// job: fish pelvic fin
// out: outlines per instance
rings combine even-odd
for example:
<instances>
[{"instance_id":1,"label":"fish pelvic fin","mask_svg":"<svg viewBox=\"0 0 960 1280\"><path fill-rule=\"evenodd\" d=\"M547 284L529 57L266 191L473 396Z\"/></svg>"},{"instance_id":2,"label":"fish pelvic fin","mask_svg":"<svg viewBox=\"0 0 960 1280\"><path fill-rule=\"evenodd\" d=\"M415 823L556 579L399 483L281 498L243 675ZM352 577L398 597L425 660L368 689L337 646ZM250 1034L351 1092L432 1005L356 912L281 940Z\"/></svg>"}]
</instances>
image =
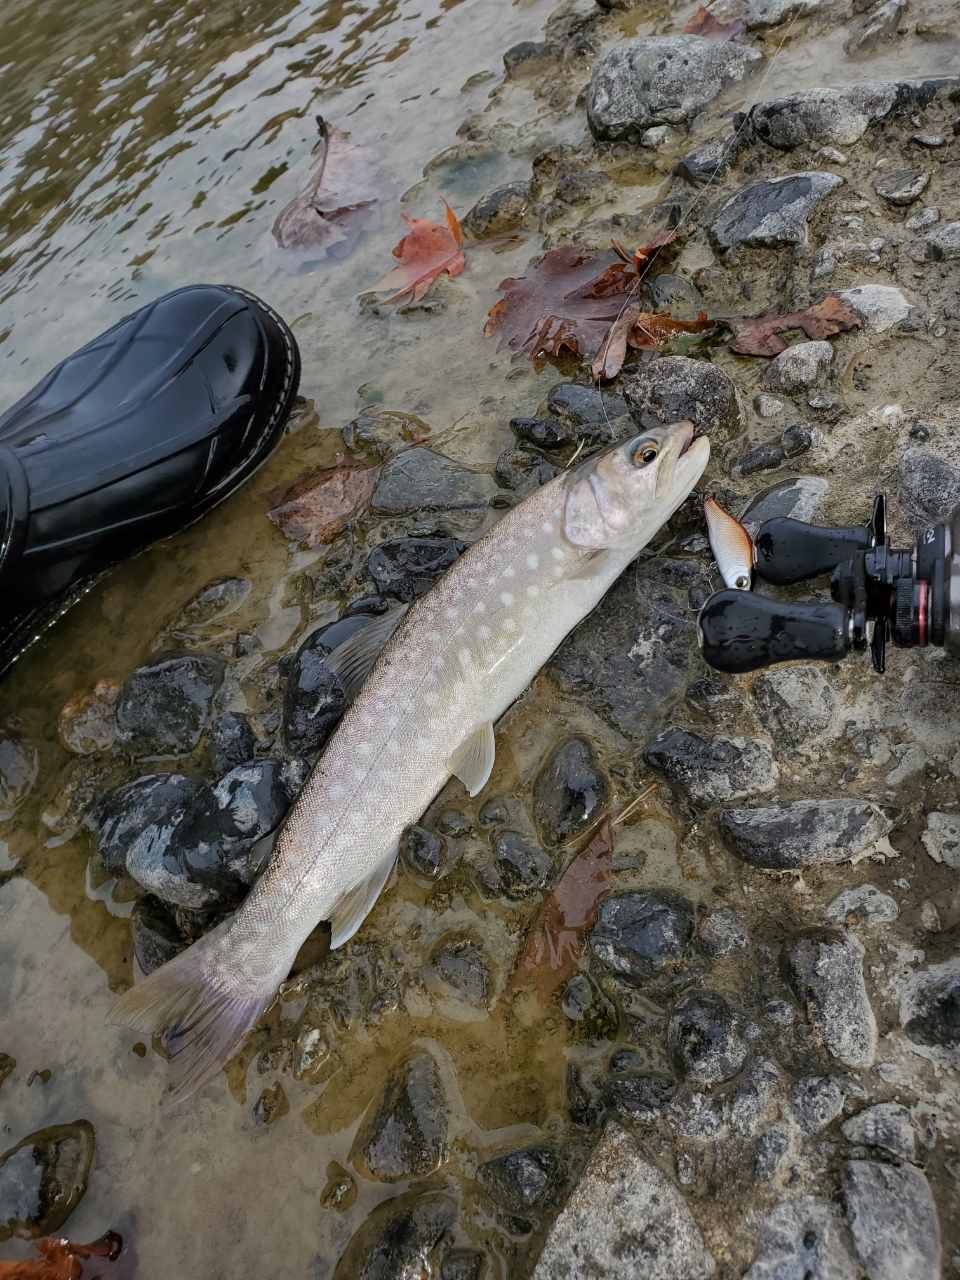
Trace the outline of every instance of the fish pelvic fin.
<instances>
[{"instance_id":1,"label":"fish pelvic fin","mask_svg":"<svg viewBox=\"0 0 960 1280\"><path fill-rule=\"evenodd\" d=\"M237 1054L276 993L277 984L271 976L258 991L249 979L242 994L230 990L223 982L222 924L128 990L113 1006L107 1021L128 1026L147 1036L162 1036L169 1054L168 1089L162 1100L166 1108L182 1103L209 1081Z\"/></svg>"},{"instance_id":2,"label":"fish pelvic fin","mask_svg":"<svg viewBox=\"0 0 960 1280\"><path fill-rule=\"evenodd\" d=\"M398 844L394 844L372 870L343 895L334 906L330 914L331 936L330 942L331 950L339 948L354 935L374 905L385 885L397 858Z\"/></svg>"}]
</instances>

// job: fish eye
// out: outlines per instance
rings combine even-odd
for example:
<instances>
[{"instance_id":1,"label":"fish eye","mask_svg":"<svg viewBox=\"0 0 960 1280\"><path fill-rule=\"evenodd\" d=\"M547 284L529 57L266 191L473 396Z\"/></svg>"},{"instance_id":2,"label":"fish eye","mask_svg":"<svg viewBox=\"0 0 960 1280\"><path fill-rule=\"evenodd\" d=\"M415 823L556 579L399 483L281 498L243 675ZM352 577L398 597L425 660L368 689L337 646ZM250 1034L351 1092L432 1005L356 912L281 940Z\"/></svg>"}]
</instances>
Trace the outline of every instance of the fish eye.
<instances>
[{"instance_id":1,"label":"fish eye","mask_svg":"<svg viewBox=\"0 0 960 1280\"><path fill-rule=\"evenodd\" d=\"M646 440L641 439L634 450L633 455L633 464L639 468L646 466L652 463L657 457L660 451L660 446L656 441L648 439Z\"/></svg>"}]
</instances>

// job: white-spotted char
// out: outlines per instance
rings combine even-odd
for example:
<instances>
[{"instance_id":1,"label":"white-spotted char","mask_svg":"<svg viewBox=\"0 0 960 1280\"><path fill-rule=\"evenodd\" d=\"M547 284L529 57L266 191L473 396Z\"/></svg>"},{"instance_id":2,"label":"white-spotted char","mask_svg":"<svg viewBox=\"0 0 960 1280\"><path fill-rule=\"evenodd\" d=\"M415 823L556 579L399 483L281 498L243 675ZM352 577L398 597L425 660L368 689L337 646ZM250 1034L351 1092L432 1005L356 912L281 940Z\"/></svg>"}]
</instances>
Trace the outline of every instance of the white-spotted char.
<instances>
[{"instance_id":1,"label":"white-spotted char","mask_svg":"<svg viewBox=\"0 0 960 1280\"><path fill-rule=\"evenodd\" d=\"M754 551L752 539L746 529L711 497L704 502L704 512L710 545L725 585L730 588L750 590L754 564Z\"/></svg>"},{"instance_id":2,"label":"white-spotted char","mask_svg":"<svg viewBox=\"0 0 960 1280\"><path fill-rule=\"evenodd\" d=\"M283 982L304 939L320 921L330 920L333 948L347 941L373 906L391 871L402 831L418 819L452 774L459 776L472 796L481 790L494 764L494 724L534 677L567 633L591 612L610 586L690 493L709 459L709 442L686 423L650 430L553 479L507 513L413 606L376 620L326 658L348 689L361 686L286 818L264 871L237 913L122 996L111 1017L146 1034L165 1034L170 1060L169 1102L184 1099L215 1074L239 1049ZM364 666L364 645L387 640L376 659Z\"/></svg>"}]
</instances>

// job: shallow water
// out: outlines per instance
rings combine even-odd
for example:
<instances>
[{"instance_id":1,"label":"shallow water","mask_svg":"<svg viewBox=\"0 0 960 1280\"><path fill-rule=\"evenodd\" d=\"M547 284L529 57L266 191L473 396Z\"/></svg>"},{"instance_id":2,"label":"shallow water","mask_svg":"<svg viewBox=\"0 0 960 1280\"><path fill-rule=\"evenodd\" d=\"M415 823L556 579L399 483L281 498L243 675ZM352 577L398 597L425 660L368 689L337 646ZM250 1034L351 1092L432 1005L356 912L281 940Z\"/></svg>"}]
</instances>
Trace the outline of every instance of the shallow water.
<instances>
[{"instance_id":1,"label":"shallow water","mask_svg":"<svg viewBox=\"0 0 960 1280\"><path fill-rule=\"evenodd\" d=\"M66 1228L73 1239L92 1239L113 1226L130 1242L129 1275L207 1280L229 1276L325 1277L371 1208L405 1187L359 1178L357 1203L341 1214L319 1204L331 1161L348 1167L352 1140L393 1059L407 1046L426 1041L439 1063L451 1106L451 1158L435 1182L466 1194L477 1161L543 1134L572 1141L564 1094L567 1063L591 1057L555 1010L498 1002L475 1022L425 997L379 1024L356 1019L341 1039L331 1079L296 1080L257 1058L265 1039L179 1112L161 1116L162 1058L133 1053L134 1036L104 1023L114 993L132 979L128 902L90 874L91 841L64 810L68 786L101 790L131 773L120 757L80 763L58 744L56 718L70 694L106 677L122 681L164 643L185 605L210 583L227 576L252 583L235 613L188 633L193 646L219 652L239 631L256 637L252 657L236 666L221 707L248 711L262 738L276 732L276 661L339 608L309 577L322 552L297 552L265 518L264 491L344 448L339 428L374 404L415 414L448 457L487 470L511 441L509 418L534 412L559 374L514 363L479 336L499 279L519 272L542 238L474 252L465 275L437 286L446 308L436 314L370 316L356 302L391 266L390 250L404 230L400 215L439 217L441 192L461 215L486 190L529 173L530 157L552 143L583 140L583 114L508 81L493 106L509 126L500 145L422 173L430 158L458 143L456 129L502 81L502 51L522 39L540 39L555 0L405 0L335 3L8 0L0 17L0 402L3 410L81 341L163 291L197 280L229 281L261 294L292 323L304 357L301 395L311 401L262 473L210 517L109 575L25 657L0 689L0 722L37 752L38 780L26 803L0 826L0 1048L19 1064L0 1092L3 1148L44 1125L86 1118L96 1126L97 1150L89 1190ZM318 111L382 157L397 190L349 256L296 276L267 272L257 254L277 212L304 182ZM358 938L389 953L402 978L439 939L454 931L480 934L491 960L498 998L529 911L487 903L465 882L434 896L401 872ZM596 739L629 799L635 749L591 713L542 688L511 716L489 795L519 793L561 730L581 730ZM765 95L806 86L957 71L956 44L917 42L863 64L846 61L831 34L784 46L761 87ZM655 799L620 851L644 853L646 873L623 870L620 884L654 883L706 898L715 883L708 857L681 849L682 824L667 802ZM253 1113L258 1094L281 1077L290 1111L267 1127ZM667 10L650 4L618 17L624 33L651 31ZM459 1228L461 1242L488 1239L483 1209L474 1205ZM287 1037L307 998L294 986L281 1010ZM490 1245L497 1277L509 1274L510 1244L500 1235ZM632 211L656 201L665 167L651 186L626 198ZM732 111L762 92L759 79L725 103ZM637 1003L632 1016L659 1025L663 1011ZM0 1257L26 1255L26 1244L8 1241ZM675 31L697 6L674 10ZM410 957L401 944L419 929ZM47 1084L27 1078L49 1068Z\"/></svg>"}]
</instances>

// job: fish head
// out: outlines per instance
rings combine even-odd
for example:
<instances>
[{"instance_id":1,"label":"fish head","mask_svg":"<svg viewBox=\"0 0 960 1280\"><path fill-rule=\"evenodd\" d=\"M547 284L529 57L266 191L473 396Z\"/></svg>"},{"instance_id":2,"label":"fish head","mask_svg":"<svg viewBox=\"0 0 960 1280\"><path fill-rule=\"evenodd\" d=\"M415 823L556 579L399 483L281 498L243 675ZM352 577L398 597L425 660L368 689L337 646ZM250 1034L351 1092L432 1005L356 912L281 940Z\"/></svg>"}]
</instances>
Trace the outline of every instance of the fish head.
<instances>
[{"instance_id":1,"label":"fish head","mask_svg":"<svg viewBox=\"0 0 960 1280\"><path fill-rule=\"evenodd\" d=\"M709 439L704 436L694 438L694 425L687 421L649 429L628 441L614 446L569 474L563 529L569 541L581 547L639 552L685 500L703 473L710 455Z\"/></svg>"}]
</instances>

